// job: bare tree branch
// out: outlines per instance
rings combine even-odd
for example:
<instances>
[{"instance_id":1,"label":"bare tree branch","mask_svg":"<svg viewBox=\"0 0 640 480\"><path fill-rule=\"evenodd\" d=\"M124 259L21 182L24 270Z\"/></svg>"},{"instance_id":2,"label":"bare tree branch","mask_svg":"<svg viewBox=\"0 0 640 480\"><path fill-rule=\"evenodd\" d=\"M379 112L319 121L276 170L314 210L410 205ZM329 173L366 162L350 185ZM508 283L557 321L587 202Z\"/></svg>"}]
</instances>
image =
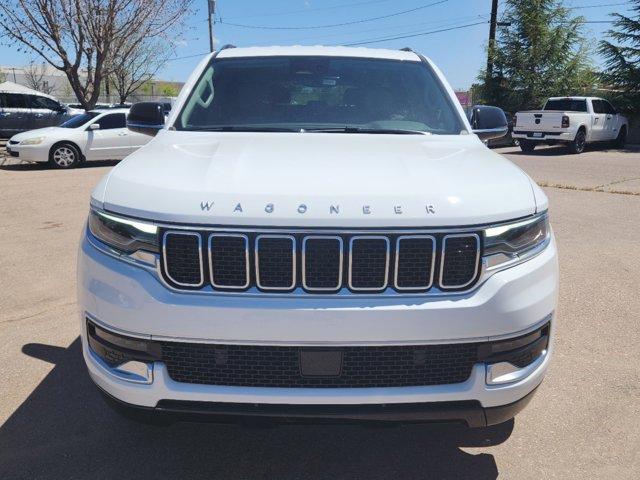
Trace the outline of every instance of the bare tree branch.
<instances>
[{"instance_id":1,"label":"bare tree branch","mask_svg":"<svg viewBox=\"0 0 640 480\"><path fill-rule=\"evenodd\" d=\"M135 63L128 65L132 71L127 75L133 80L124 90L128 96L139 87L139 79L152 77L163 64L172 48L159 48L161 39L179 39L184 31L184 19L189 13L194 0L0 0L0 42L17 46L19 50L29 51L37 55L54 68L64 72L75 95L84 108L93 108L99 97L103 82L118 69L123 69L123 58L130 56L146 58L150 68L140 70L141 65ZM149 48L153 45L154 55L149 55Z\"/></svg>"},{"instance_id":2,"label":"bare tree branch","mask_svg":"<svg viewBox=\"0 0 640 480\"><path fill-rule=\"evenodd\" d=\"M26 81L28 87L46 94L50 94L54 91L55 87L46 80L47 70L45 63L37 64L35 62L31 62L28 67L24 69L24 74Z\"/></svg>"},{"instance_id":3,"label":"bare tree branch","mask_svg":"<svg viewBox=\"0 0 640 480\"><path fill-rule=\"evenodd\" d=\"M112 64L110 70L110 79L115 89L118 93L119 99L121 104L125 103L128 97L133 94L147 82L151 80L173 53L173 48L168 48L162 43L157 41L153 42L148 41L140 43L134 48L127 45L120 52L115 52L112 56Z\"/></svg>"}]
</instances>

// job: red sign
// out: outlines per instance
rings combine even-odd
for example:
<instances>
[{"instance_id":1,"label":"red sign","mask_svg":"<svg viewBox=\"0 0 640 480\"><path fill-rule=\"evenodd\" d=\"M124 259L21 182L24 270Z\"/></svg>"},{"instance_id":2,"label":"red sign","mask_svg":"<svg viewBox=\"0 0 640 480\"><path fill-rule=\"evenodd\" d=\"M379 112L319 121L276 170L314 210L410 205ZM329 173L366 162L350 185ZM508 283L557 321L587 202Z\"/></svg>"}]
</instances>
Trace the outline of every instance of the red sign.
<instances>
[{"instance_id":1,"label":"red sign","mask_svg":"<svg viewBox=\"0 0 640 480\"><path fill-rule=\"evenodd\" d=\"M469 94L469 92L460 91L456 91L455 94L458 99L460 103L463 107L471 106L471 98Z\"/></svg>"}]
</instances>

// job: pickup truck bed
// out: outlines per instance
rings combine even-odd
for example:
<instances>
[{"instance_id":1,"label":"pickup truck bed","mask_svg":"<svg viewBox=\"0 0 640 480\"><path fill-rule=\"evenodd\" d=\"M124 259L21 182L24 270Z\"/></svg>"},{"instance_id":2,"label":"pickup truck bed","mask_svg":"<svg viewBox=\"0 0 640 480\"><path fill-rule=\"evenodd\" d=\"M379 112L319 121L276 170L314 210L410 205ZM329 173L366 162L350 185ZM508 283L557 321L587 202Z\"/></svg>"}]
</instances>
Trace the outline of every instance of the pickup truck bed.
<instances>
[{"instance_id":1,"label":"pickup truck bed","mask_svg":"<svg viewBox=\"0 0 640 480\"><path fill-rule=\"evenodd\" d=\"M605 100L588 97L570 97L566 98L550 98L542 110L521 111L516 114L514 121L513 138L519 139L522 151L532 151L538 143L554 144L559 143L566 143L572 153L581 153L587 143L616 140L623 146L628 127L626 118L616 112L614 108Z\"/></svg>"}]
</instances>

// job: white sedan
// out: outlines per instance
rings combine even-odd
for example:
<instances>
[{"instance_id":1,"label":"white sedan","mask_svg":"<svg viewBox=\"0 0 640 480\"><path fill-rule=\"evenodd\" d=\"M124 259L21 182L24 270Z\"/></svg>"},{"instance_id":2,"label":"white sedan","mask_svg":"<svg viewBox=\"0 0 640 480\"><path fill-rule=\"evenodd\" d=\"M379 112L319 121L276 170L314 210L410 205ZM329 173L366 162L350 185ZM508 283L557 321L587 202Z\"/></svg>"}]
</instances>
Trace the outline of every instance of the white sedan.
<instances>
[{"instance_id":1,"label":"white sedan","mask_svg":"<svg viewBox=\"0 0 640 480\"><path fill-rule=\"evenodd\" d=\"M95 110L73 117L59 126L32 130L15 135L7 143L7 152L12 156L28 162L47 162L56 168L73 168L83 161L102 160L120 160L147 143L152 137L131 131L126 128L126 116L129 109L112 109L108 110Z\"/></svg>"}]
</instances>

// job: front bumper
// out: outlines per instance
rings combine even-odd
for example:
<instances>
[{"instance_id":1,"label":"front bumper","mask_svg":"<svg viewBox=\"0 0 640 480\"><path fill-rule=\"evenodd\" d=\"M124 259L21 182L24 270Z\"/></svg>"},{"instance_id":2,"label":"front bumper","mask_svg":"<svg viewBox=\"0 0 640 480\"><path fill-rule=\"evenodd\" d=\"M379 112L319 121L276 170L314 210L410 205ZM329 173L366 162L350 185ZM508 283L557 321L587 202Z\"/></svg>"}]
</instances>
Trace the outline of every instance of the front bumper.
<instances>
[{"instance_id":1,"label":"front bumper","mask_svg":"<svg viewBox=\"0 0 640 480\"><path fill-rule=\"evenodd\" d=\"M162 400L154 407L147 407L130 404L122 401L100 389L105 399L110 406L124 415L139 421L154 423L193 422L209 422L230 423L244 421L248 418L278 423L365 423L369 422L382 423L455 422L464 423L470 427L480 427L499 424L509 420L526 407L533 397L536 389L517 401L506 405L485 408L477 401L368 405L278 405Z\"/></svg>"},{"instance_id":2,"label":"front bumper","mask_svg":"<svg viewBox=\"0 0 640 480\"><path fill-rule=\"evenodd\" d=\"M19 158L24 161L31 162L48 162L48 156L49 146L41 144L37 145L26 146L18 144L11 144L7 143L6 149L9 154L13 157Z\"/></svg>"},{"instance_id":3,"label":"front bumper","mask_svg":"<svg viewBox=\"0 0 640 480\"><path fill-rule=\"evenodd\" d=\"M504 384L492 385L487 384L487 364L476 362L467 381L453 384L425 386L356 388L286 388L207 385L176 382L169 375L165 363L154 361L152 383L131 381L114 375L88 347L85 314L96 324L114 333L148 340L197 342L248 345L328 346L387 345L422 345L497 340L515 337L539 328L555 310L557 295L557 261L554 241L535 258L489 277L478 289L462 295L437 297L404 295L400 296L351 295L342 297L306 297L193 294L170 291L160 282L154 269L123 262L97 249L84 237L79 254L78 275L79 299L82 311L83 352L91 377L97 385L111 396L127 404L158 410L170 405L200 409L204 404L228 407L235 404L246 406L259 405L271 408L302 405L320 411L344 406L356 412L390 405L401 410L409 405L422 404L427 411L440 410L447 412L452 403L465 402L464 411L484 412L472 418L489 418L488 409L506 406L525 398L540 384L548 367L553 347L554 322L552 321L548 348L526 375ZM474 425L479 423L465 414L461 420Z\"/></svg>"}]
</instances>

